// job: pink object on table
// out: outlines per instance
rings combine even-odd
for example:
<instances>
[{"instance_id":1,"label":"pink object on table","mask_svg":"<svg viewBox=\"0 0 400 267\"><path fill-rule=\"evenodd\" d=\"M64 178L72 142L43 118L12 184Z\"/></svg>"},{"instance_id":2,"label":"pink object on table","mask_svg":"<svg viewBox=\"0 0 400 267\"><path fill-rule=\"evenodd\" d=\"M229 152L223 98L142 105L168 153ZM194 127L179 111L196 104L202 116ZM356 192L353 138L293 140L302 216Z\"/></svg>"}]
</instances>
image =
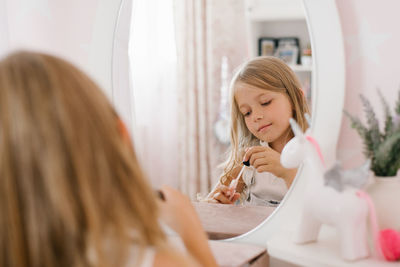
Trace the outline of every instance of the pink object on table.
<instances>
[{"instance_id":1,"label":"pink object on table","mask_svg":"<svg viewBox=\"0 0 400 267\"><path fill-rule=\"evenodd\" d=\"M356 193L357 196L365 200L368 206L369 212L370 221L372 233L373 234L374 244L375 249L379 258L383 258L383 251L380 239L380 235L375 208L371 198L370 197L367 193L362 190L358 190Z\"/></svg>"},{"instance_id":2,"label":"pink object on table","mask_svg":"<svg viewBox=\"0 0 400 267\"><path fill-rule=\"evenodd\" d=\"M379 256L384 258L388 261L396 261L400 259L400 233L392 229L386 229L379 231L379 228L377 220L375 208L373 203L371 199L368 194L361 190L357 192L358 196L366 200L369 207L372 230L373 231L375 247Z\"/></svg>"},{"instance_id":3,"label":"pink object on table","mask_svg":"<svg viewBox=\"0 0 400 267\"><path fill-rule=\"evenodd\" d=\"M380 231L379 240L379 241L383 255L387 261L396 261L400 259L400 233L392 229L385 229Z\"/></svg>"}]
</instances>

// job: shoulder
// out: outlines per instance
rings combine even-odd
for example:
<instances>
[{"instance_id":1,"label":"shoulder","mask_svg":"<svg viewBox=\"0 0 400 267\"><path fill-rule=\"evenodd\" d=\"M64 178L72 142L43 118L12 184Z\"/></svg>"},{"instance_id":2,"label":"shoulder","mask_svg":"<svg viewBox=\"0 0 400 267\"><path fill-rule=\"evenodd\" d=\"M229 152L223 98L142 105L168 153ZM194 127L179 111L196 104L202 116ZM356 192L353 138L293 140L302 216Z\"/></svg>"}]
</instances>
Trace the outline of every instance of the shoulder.
<instances>
[{"instance_id":1,"label":"shoulder","mask_svg":"<svg viewBox=\"0 0 400 267\"><path fill-rule=\"evenodd\" d=\"M190 258L190 257L167 245L156 248L154 247L147 247L142 251L136 246L132 246L130 249L126 267L138 266L143 267L185 267L198 266L195 261ZM137 261L140 257L141 259L139 266ZM141 253L143 253L141 258L140 255Z\"/></svg>"},{"instance_id":2,"label":"shoulder","mask_svg":"<svg viewBox=\"0 0 400 267\"><path fill-rule=\"evenodd\" d=\"M191 259L187 256L185 256L175 251L171 250L162 250L164 251L160 251L156 252L154 259L153 267L184 267L189 266L187 267L195 266L195 267L199 266L195 261Z\"/></svg>"},{"instance_id":3,"label":"shoulder","mask_svg":"<svg viewBox=\"0 0 400 267\"><path fill-rule=\"evenodd\" d=\"M161 266L166 267L182 266L184 265L179 265L179 264L175 258L175 257L172 256L165 252L159 252L154 256L154 260L153 267L157 267Z\"/></svg>"}]
</instances>

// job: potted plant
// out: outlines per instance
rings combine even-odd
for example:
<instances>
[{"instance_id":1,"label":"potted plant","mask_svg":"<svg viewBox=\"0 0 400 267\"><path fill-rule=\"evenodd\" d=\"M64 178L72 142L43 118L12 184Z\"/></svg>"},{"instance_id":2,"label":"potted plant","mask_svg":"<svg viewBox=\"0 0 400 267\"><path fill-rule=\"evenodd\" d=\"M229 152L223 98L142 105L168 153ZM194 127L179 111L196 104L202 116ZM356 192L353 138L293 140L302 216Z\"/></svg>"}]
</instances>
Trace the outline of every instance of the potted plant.
<instances>
[{"instance_id":1,"label":"potted plant","mask_svg":"<svg viewBox=\"0 0 400 267\"><path fill-rule=\"evenodd\" d=\"M379 223L382 228L394 228L400 231L400 210L393 212L393 206L400 202L400 178L397 174L400 167L400 90L395 106L393 114L387 102L378 89L378 94L381 100L384 110L384 116L385 118L383 130L380 129L378 120L371 104L369 100L362 95L360 95L366 117L366 124L362 123L360 119L344 111L351 121L351 126L359 133L364 145L364 155L371 160L371 169L374 174L374 182L367 187L367 191L375 203Z\"/></svg>"}]
</instances>

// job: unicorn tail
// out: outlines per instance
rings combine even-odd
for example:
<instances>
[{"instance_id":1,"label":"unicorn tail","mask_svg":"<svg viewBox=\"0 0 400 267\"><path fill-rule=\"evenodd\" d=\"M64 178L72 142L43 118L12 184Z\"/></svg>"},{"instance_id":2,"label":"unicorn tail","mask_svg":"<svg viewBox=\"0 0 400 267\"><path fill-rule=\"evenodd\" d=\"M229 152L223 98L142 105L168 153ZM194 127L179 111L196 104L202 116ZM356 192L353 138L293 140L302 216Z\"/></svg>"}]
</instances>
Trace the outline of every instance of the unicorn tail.
<instances>
[{"instance_id":1,"label":"unicorn tail","mask_svg":"<svg viewBox=\"0 0 400 267\"><path fill-rule=\"evenodd\" d=\"M371 224L372 231L374 238L374 246L379 258L381 259L385 259L389 261L394 261L399 259L399 251L398 245L399 247L398 233L394 230L390 229L386 229L381 231L379 230L378 221L376 218L376 213L374 204L372 201L370 196L365 192L361 190L357 190L357 196L364 199L367 203L369 210L369 216Z\"/></svg>"},{"instance_id":2,"label":"unicorn tail","mask_svg":"<svg viewBox=\"0 0 400 267\"><path fill-rule=\"evenodd\" d=\"M372 231L373 235L374 243L374 247L377 254L380 259L384 259L384 252L382 246L382 241L380 237L380 233L376 215L376 212L374 204L371 199L369 195L364 191L360 190L359 189L356 193L358 197L364 199L367 203L369 210L369 214Z\"/></svg>"}]
</instances>

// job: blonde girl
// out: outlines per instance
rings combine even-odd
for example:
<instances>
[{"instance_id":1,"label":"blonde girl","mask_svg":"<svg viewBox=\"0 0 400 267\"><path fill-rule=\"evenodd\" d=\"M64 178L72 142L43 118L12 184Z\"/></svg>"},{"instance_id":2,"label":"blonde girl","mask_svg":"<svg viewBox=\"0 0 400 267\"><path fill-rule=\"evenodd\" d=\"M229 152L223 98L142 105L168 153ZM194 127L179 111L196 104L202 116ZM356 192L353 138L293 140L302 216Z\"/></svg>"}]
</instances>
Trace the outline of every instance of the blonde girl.
<instances>
[{"instance_id":1,"label":"blonde girl","mask_svg":"<svg viewBox=\"0 0 400 267\"><path fill-rule=\"evenodd\" d=\"M224 171L217 186L211 191L207 198L209 202L234 203L240 196L243 201L258 205L265 205L274 206L280 202L290 186L296 174L296 169L284 169L280 163L280 154L284 146L293 136L289 123L289 118L293 117L304 130L308 127L304 115L309 112L308 106L299 82L294 73L282 60L274 57L258 57L247 62L239 68L233 78L230 86L231 94L231 145L228 159L224 164ZM231 196L231 192L227 187L238 174L243 165L242 161L249 161L251 167L246 169L240 179L235 195Z\"/></svg>"},{"instance_id":2,"label":"blonde girl","mask_svg":"<svg viewBox=\"0 0 400 267\"><path fill-rule=\"evenodd\" d=\"M71 64L53 56L29 52L17 52L0 61L0 266L19 267L29 266L33 267L60 266L198 266L195 261L205 266L216 266L199 221L187 198L170 188L163 188L166 202L158 203L153 191L145 179L132 147L126 139L126 132L114 109L95 83ZM165 235L159 224L159 205L166 219L181 236L192 257L178 254L168 246Z\"/></svg>"}]
</instances>

